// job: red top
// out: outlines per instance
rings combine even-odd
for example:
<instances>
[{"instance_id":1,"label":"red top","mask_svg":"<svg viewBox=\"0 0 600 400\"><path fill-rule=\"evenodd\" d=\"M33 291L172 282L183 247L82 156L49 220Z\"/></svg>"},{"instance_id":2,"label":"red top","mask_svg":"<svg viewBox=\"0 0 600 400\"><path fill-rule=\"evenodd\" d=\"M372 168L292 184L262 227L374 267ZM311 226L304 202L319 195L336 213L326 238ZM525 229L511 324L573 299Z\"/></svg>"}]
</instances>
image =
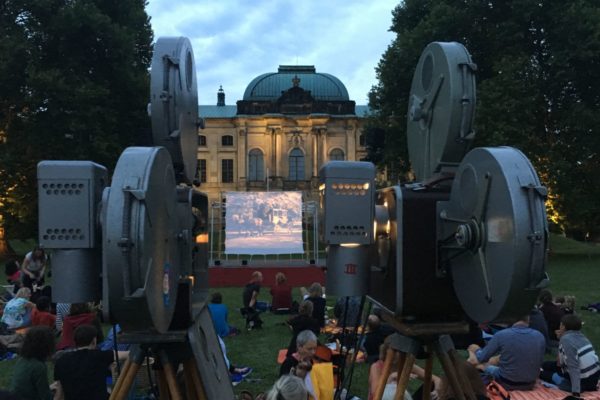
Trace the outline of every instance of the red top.
<instances>
[{"instance_id":1,"label":"red top","mask_svg":"<svg viewBox=\"0 0 600 400\"><path fill-rule=\"evenodd\" d=\"M270 291L272 298L272 304L271 306L273 310L281 308L291 308L292 302L292 289L290 285L285 284L273 286Z\"/></svg>"},{"instance_id":2,"label":"red top","mask_svg":"<svg viewBox=\"0 0 600 400\"><path fill-rule=\"evenodd\" d=\"M74 332L77 327L81 325L93 325L96 318L96 313L83 313L85 314L72 315L66 316L63 320L63 326L61 338L60 342L57 346L57 350L61 350L75 347L74 336Z\"/></svg>"},{"instance_id":3,"label":"red top","mask_svg":"<svg viewBox=\"0 0 600 400\"><path fill-rule=\"evenodd\" d=\"M39 311L37 308L33 308L31 317L32 325L35 326L47 326L51 328L55 328L56 316L48 312L43 311Z\"/></svg>"}]
</instances>

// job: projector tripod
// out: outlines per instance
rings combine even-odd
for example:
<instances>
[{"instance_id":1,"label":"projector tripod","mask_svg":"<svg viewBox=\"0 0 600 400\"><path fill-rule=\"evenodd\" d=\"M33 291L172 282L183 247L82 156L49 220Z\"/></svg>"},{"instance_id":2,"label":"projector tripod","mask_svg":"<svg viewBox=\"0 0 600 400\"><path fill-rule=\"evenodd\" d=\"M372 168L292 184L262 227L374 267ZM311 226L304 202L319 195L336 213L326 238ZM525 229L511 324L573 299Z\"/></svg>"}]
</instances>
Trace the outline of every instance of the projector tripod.
<instances>
[{"instance_id":1,"label":"projector tripod","mask_svg":"<svg viewBox=\"0 0 600 400\"><path fill-rule=\"evenodd\" d=\"M399 400L403 399L414 363L424 345L427 350L428 356L426 361L424 382L422 391L424 400L430 400L432 384L433 353L438 357L456 399L461 400L477 400L474 392L459 363L460 358L455 349L451 338L447 335L433 335L410 337L395 333L390 338L390 346L387 351L382 373L376 388L374 400L381 400L384 392L387 381L391 373L394 361L398 360L398 378L396 391L394 399Z\"/></svg>"},{"instance_id":2,"label":"projector tripod","mask_svg":"<svg viewBox=\"0 0 600 400\"><path fill-rule=\"evenodd\" d=\"M157 344L152 346L138 345L134 347L124 365L117 381L110 396L110 400L125 400L129 394L133 385L138 372L143 365L144 360L151 354L157 356L157 363L154 367L158 389L160 399L181 400L184 398L203 400L207 399L204 388L194 357L187 358L181 362L183 367L186 396L182 397L176 378L176 367L179 363L174 362L178 355L179 351L174 355L173 349L166 345Z\"/></svg>"}]
</instances>

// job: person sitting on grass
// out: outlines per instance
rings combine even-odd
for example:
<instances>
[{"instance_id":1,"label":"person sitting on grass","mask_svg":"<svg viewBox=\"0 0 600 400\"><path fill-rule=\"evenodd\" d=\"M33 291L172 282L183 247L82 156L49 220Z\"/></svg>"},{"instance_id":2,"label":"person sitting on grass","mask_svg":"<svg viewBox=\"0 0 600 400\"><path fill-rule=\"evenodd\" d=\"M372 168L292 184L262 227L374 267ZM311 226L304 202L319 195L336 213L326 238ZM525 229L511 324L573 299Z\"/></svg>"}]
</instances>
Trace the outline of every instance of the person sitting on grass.
<instances>
[{"instance_id":1,"label":"person sitting on grass","mask_svg":"<svg viewBox=\"0 0 600 400\"><path fill-rule=\"evenodd\" d=\"M297 349L296 344L296 340L299 333L306 330L310 330L316 335L320 334L320 329L318 321L312 317L313 309L313 303L305 299L299 306L298 315L287 321L287 323L293 333L286 356L290 356L295 353Z\"/></svg>"},{"instance_id":2,"label":"person sitting on grass","mask_svg":"<svg viewBox=\"0 0 600 400\"><path fill-rule=\"evenodd\" d=\"M29 301L31 294L31 289L24 287L17 291L14 298L12 299L5 305L1 320L2 323L5 324L8 329L17 329L29 326L31 325L31 313L35 305Z\"/></svg>"},{"instance_id":3,"label":"person sitting on grass","mask_svg":"<svg viewBox=\"0 0 600 400\"><path fill-rule=\"evenodd\" d=\"M262 321L259 315L259 312L256 307L258 297L263 279L262 273L258 271L254 271L249 283L245 285L242 295L243 304L242 313L246 318L246 329L251 330L254 328L259 329L262 327Z\"/></svg>"},{"instance_id":4,"label":"person sitting on grass","mask_svg":"<svg viewBox=\"0 0 600 400\"><path fill-rule=\"evenodd\" d=\"M43 326L36 326L29 329L25 335L24 341L20 352L20 356L15 365L10 386L10 391L21 398L29 400L49 400L53 398L49 384L46 362L53 353L55 346L55 341L54 332L49 327Z\"/></svg>"},{"instance_id":5,"label":"person sitting on grass","mask_svg":"<svg viewBox=\"0 0 600 400\"><path fill-rule=\"evenodd\" d=\"M84 324L77 327L74 332L75 351L68 352L61 356L56 362L54 370L54 377L57 382L57 397L66 400L77 400L81 399L94 400L105 400L109 398L105 379L111 374L109 368L115 359L113 351L96 350L98 333L96 326ZM119 359L127 358L128 352L118 352Z\"/></svg>"},{"instance_id":6,"label":"person sitting on grass","mask_svg":"<svg viewBox=\"0 0 600 400\"><path fill-rule=\"evenodd\" d=\"M72 349L76 346L74 340L74 332L77 327L83 325L95 325L97 336L97 343L101 343L104 339L101 325L96 313L91 310L90 306L86 303L73 303L70 308L70 314L64 318L62 330L61 339L57 347L58 350Z\"/></svg>"},{"instance_id":7,"label":"person sitting on grass","mask_svg":"<svg viewBox=\"0 0 600 400\"><path fill-rule=\"evenodd\" d=\"M301 368L306 368L312 365L313 359L315 355L317 347L317 337L311 330L304 330L297 335L296 342L297 351L286 357L280 368L280 376L286 375L293 371L300 364L304 364Z\"/></svg>"},{"instance_id":8,"label":"person sitting on grass","mask_svg":"<svg viewBox=\"0 0 600 400\"><path fill-rule=\"evenodd\" d=\"M591 343L585 335L581 332L582 322L580 318L574 314L567 314L561 319L561 323L557 335L559 338L559 349L557 362L550 361L543 363L543 370L540 375L541 379L548 382L556 384L559 389L570 392L575 396L579 398L580 393L586 391L592 391L596 390L600 374L600 366L598 357Z\"/></svg>"},{"instance_id":9,"label":"person sitting on grass","mask_svg":"<svg viewBox=\"0 0 600 400\"><path fill-rule=\"evenodd\" d=\"M55 325L56 316L50 313L50 298L46 296L40 296L36 301L36 306L32 310L32 325L35 326L41 326L39 325L47 326L54 329Z\"/></svg>"},{"instance_id":10,"label":"person sitting on grass","mask_svg":"<svg viewBox=\"0 0 600 400\"><path fill-rule=\"evenodd\" d=\"M271 312L279 314L289 314L292 307L292 288L287 284L287 280L286 276L282 272L278 272L275 277L275 285L270 289L270 293L272 297L271 306Z\"/></svg>"},{"instance_id":11,"label":"person sitting on grass","mask_svg":"<svg viewBox=\"0 0 600 400\"><path fill-rule=\"evenodd\" d=\"M323 290L322 286L318 282L314 282L309 288L306 294L303 294L304 300L310 300L313 304L313 313L312 315L319 323L320 328L325 326L325 317L326 301L323 297Z\"/></svg>"},{"instance_id":12,"label":"person sitting on grass","mask_svg":"<svg viewBox=\"0 0 600 400\"><path fill-rule=\"evenodd\" d=\"M307 390L303 380L296 376L292 375L284 375L279 378L268 393L267 392L266 400L307 400Z\"/></svg>"},{"instance_id":13,"label":"person sitting on grass","mask_svg":"<svg viewBox=\"0 0 600 400\"><path fill-rule=\"evenodd\" d=\"M250 367L235 366L233 363L231 363L227 356L227 351L226 346L224 342L220 336L217 336L221 348L225 363L230 375L231 381L233 386L235 386L241 382L245 377L254 370Z\"/></svg>"},{"instance_id":14,"label":"person sitting on grass","mask_svg":"<svg viewBox=\"0 0 600 400\"><path fill-rule=\"evenodd\" d=\"M497 332L485 347L481 348L475 344L468 346L469 362L483 370L485 374L494 379L507 390L532 390L535 384L545 355L545 339L540 332L529 327L529 314L518 320L510 327ZM490 361L494 356L494 360L486 364L481 364ZM495 358L499 354L499 359Z\"/></svg>"},{"instance_id":15,"label":"person sitting on grass","mask_svg":"<svg viewBox=\"0 0 600 400\"><path fill-rule=\"evenodd\" d=\"M228 309L226 305L222 303L222 296L220 292L216 292L211 295L211 301L208 307L210 311L214 326L217 333L220 337L225 337L236 334L239 332L236 328L229 325L228 322Z\"/></svg>"}]
</instances>

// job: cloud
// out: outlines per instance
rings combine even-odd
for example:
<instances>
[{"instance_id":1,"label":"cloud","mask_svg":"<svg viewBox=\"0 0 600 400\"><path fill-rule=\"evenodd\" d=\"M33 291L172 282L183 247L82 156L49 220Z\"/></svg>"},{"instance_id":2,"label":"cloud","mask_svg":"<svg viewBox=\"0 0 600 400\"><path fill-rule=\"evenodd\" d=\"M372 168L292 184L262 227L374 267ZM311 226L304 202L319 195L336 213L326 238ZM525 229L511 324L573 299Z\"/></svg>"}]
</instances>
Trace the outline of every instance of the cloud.
<instances>
[{"instance_id":1,"label":"cloud","mask_svg":"<svg viewBox=\"0 0 600 400\"><path fill-rule=\"evenodd\" d=\"M325 72L337 76L346 86L352 99L359 104L366 104L368 91L376 82L374 70L383 53L394 37L388 30L391 25L391 12L398 1L381 0L370 2L355 0L318 1L314 0L295 1L291 0L258 0L254 1L228 0L201 2L196 1L150 0L147 8L156 37L165 36L187 36L191 41L195 56L200 104L216 104L216 95L219 85L223 85L227 98L227 104L233 104L242 97L247 84L255 77L263 73L277 71L278 66L284 64L315 65L317 72Z\"/></svg>"}]
</instances>

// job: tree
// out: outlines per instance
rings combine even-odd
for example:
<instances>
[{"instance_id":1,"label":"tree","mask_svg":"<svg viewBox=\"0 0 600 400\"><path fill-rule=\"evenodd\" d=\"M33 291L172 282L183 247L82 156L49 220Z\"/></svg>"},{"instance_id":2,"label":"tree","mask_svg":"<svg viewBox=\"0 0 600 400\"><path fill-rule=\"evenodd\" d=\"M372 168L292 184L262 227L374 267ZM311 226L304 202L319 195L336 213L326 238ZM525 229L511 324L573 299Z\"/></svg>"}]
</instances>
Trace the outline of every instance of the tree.
<instances>
[{"instance_id":1,"label":"tree","mask_svg":"<svg viewBox=\"0 0 600 400\"><path fill-rule=\"evenodd\" d=\"M370 107L374 112L370 119L367 140L376 144L370 149L370 158L381 153L377 159L384 165L406 154L406 111L413 72L422 51L430 41L458 41L466 46L477 65L478 101L475 125L477 146L509 145L520 149L529 157L553 195L551 208L557 229L577 236L600 233L600 181L597 172L600 166L600 144L598 107L600 99L600 9L594 0L557 1L511 0L507 1L493 0L482 2L474 0L406 0L394 9L391 30L397 34L376 68L378 83L370 92ZM372 133L382 129L385 142L374 140ZM410 168L409 163L399 163L405 172Z\"/></svg>"},{"instance_id":2,"label":"tree","mask_svg":"<svg viewBox=\"0 0 600 400\"><path fill-rule=\"evenodd\" d=\"M124 147L140 142L148 134L149 124L146 111L149 94L148 70L151 59L151 45L153 36L143 0L48 0L44 1L30 0L13 1L6 0L0 8L0 29L3 39L0 47L0 167L0 213L4 218L7 234L13 237L31 237L37 230L36 164L42 159L91 160L112 168Z\"/></svg>"}]
</instances>

